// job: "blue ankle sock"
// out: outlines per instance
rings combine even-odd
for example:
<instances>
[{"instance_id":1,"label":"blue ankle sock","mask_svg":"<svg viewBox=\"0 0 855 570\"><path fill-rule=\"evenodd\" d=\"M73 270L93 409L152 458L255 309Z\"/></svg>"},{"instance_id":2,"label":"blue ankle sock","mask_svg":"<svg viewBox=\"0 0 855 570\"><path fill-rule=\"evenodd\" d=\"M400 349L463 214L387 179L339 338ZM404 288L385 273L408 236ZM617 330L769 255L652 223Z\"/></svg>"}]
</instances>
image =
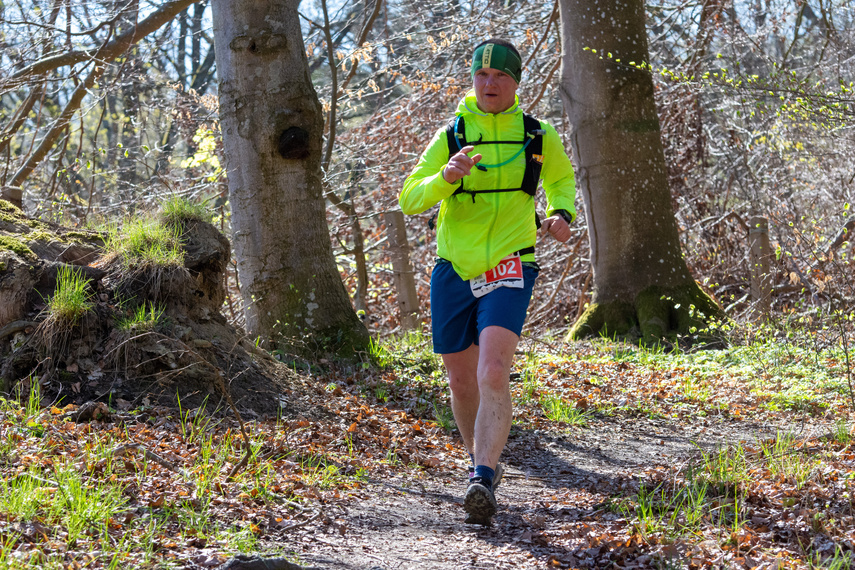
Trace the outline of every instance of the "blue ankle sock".
<instances>
[{"instance_id":1,"label":"blue ankle sock","mask_svg":"<svg viewBox=\"0 0 855 570\"><path fill-rule=\"evenodd\" d=\"M472 453L467 454L469 455L471 461L471 465L475 466L475 461L474 454Z\"/></svg>"},{"instance_id":2,"label":"blue ankle sock","mask_svg":"<svg viewBox=\"0 0 855 570\"><path fill-rule=\"evenodd\" d=\"M474 476L483 478L491 487L493 478L495 474L494 470L488 466L482 465L476 465Z\"/></svg>"}]
</instances>

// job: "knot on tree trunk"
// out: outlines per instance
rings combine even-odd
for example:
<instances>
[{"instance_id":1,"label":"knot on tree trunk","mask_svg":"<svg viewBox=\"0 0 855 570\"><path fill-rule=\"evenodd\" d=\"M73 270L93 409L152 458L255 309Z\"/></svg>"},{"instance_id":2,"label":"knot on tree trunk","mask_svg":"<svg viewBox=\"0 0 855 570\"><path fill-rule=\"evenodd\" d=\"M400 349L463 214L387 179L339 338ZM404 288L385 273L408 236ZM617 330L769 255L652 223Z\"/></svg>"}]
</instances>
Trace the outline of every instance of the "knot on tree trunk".
<instances>
[{"instance_id":1,"label":"knot on tree trunk","mask_svg":"<svg viewBox=\"0 0 855 570\"><path fill-rule=\"evenodd\" d=\"M309 133L304 129L297 127L290 127L283 132L280 136L278 146L278 151L281 156L286 159L304 159L309 157Z\"/></svg>"},{"instance_id":2,"label":"knot on tree trunk","mask_svg":"<svg viewBox=\"0 0 855 570\"><path fill-rule=\"evenodd\" d=\"M283 34L278 34L267 32L263 32L255 35L241 35L234 38L229 45L230 49L234 51L247 51L253 54L259 55L263 55L284 50L287 45L287 37Z\"/></svg>"}]
</instances>

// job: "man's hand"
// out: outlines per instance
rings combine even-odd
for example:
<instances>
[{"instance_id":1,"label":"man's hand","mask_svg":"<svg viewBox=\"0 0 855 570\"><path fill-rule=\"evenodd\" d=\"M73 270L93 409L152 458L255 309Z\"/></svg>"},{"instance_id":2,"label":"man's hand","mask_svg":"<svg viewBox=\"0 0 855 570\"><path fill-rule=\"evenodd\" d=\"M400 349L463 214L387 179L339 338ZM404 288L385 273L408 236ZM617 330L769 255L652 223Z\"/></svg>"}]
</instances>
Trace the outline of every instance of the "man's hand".
<instances>
[{"instance_id":1,"label":"man's hand","mask_svg":"<svg viewBox=\"0 0 855 570\"><path fill-rule=\"evenodd\" d=\"M571 232L568 224L562 216L556 214L548 218L542 222L541 231L541 235L549 234L559 241L563 243L567 242L571 236Z\"/></svg>"},{"instance_id":2,"label":"man's hand","mask_svg":"<svg viewBox=\"0 0 855 570\"><path fill-rule=\"evenodd\" d=\"M463 148L457 153L451 157L442 172L443 179L450 184L456 183L465 176L470 175L472 169L482 158L482 154L477 154L471 157L467 155L474 150L474 146L469 145Z\"/></svg>"}]
</instances>

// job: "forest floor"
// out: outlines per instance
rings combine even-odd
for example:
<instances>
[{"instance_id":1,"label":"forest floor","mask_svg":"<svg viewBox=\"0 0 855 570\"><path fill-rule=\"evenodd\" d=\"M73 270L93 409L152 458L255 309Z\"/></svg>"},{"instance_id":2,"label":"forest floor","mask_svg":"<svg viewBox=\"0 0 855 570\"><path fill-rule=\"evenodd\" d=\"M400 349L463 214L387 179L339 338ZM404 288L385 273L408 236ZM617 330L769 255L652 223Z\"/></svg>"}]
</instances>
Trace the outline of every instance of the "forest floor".
<instances>
[{"instance_id":1,"label":"forest floor","mask_svg":"<svg viewBox=\"0 0 855 570\"><path fill-rule=\"evenodd\" d=\"M539 568L848 568L855 530L851 485L855 447L842 359L818 353L812 361L794 349L775 353L775 343L763 348L669 354L610 343L578 344L523 342L512 379L515 421L502 461L506 472L496 495L501 506L490 527L463 524L467 458L452 424L441 370L423 341L379 351L371 364L349 368L289 361L287 405L279 419L254 418L238 401L243 427L225 404L190 410L123 401L86 409L77 405L40 407L36 393L21 405L7 401L0 412L0 568L264 568L233 558L243 552L267 559L269 568L372 569Z\"/></svg>"},{"instance_id":2,"label":"forest floor","mask_svg":"<svg viewBox=\"0 0 855 570\"><path fill-rule=\"evenodd\" d=\"M646 548L630 540L628 523L615 498L636 494L645 480L651 489L659 483L654 474L697 455L698 448L756 439L774 432L758 426L715 420L688 425L667 420L603 418L590 421L585 428L550 430L514 430L503 458L505 473L497 494L501 507L490 528L463 524L462 496L465 489L465 463L419 475L399 473L383 479L372 479L350 499L329 506L336 523L295 532L293 548L305 565L329 569L396 568L454 569L465 568L499 568L600 567L637 568L658 567L658 561L684 557L686 552L665 548ZM725 551L717 547L716 559L724 560Z\"/></svg>"}]
</instances>

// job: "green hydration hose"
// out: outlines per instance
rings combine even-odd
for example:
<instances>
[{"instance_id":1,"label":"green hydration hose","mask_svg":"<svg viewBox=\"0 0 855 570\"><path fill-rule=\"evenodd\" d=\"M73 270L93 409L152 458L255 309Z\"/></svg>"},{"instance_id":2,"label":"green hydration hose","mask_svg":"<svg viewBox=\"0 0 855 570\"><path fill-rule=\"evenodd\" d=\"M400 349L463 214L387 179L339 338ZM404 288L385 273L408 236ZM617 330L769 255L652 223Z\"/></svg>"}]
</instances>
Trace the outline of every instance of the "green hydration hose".
<instances>
[{"instance_id":1,"label":"green hydration hose","mask_svg":"<svg viewBox=\"0 0 855 570\"><path fill-rule=\"evenodd\" d=\"M504 166L514 161L523 153L534 138L535 134L530 133L526 133L527 139L524 144L521 142L517 144L523 144L522 148L508 160L498 164L483 164L479 163L475 165L478 170L485 171L490 168L496 168ZM454 138L459 150L462 150L462 148L458 134L458 124L461 118L458 116L454 124Z\"/></svg>"}]
</instances>

